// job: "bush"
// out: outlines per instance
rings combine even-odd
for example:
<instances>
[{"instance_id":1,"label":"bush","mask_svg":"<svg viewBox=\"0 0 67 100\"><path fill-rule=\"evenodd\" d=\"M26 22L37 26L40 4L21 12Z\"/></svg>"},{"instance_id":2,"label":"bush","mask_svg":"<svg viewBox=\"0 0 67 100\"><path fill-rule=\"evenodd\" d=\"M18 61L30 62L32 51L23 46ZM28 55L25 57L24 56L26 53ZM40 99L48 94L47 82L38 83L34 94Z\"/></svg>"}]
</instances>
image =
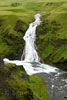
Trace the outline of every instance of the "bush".
<instances>
[{"instance_id":1,"label":"bush","mask_svg":"<svg viewBox=\"0 0 67 100\"><path fill-rule=\"evenodd\" d=\"M20 5L20 3L12 3L11 5L12 7L16 7Z\"/></svg>"}]
</instances>

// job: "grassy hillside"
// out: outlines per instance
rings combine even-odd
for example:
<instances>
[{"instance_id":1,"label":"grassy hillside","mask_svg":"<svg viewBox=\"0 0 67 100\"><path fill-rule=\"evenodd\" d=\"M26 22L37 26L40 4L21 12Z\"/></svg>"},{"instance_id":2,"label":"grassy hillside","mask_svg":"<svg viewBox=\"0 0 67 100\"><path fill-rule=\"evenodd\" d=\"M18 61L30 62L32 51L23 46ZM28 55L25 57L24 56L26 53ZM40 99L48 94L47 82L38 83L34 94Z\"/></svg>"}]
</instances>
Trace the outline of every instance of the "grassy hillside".
<instances>
[{"instance_id":1,"label":"grassy hillside","mask_svg":"<svg viewBox=\"0 0 67 100\"><path fill-rule=\"evenodd\" d=\"M23 0L0 0L0 45L0 55L4 57L8 57L12 59L12 58L14 59L19 56L22 52L24 47L24 42L22 38L24 35L27 29L30 22L34 20L34 14L39 13L37 12L42 12L41 14L41 18L42 22L38 29L37 30L37 42L38 52L40 53L40 57L45 61L51 62L54 63L61 63L61 62L66 64L67 56L67 23L67 17L66 19L67 13L67 1L65 0L25 0L27 1Z\"/></svg>"},{"instance_id":2,"label":"grassy hillside","mask_svg":"<svg viewBox=\"0 0 67 100\"><path fill-rule=\"evenodd\" d=\"M34 19L34 14L36 13L35 8L36 7L37 9L37 5L39 6L40 2L39 4L34 2L32 2L32 3L28 1L28 5L26 1L22 0L23 1L15 0L0 0L0 57L6 57L10 59L19 59L24 47L24 40L22 39L25 34L26 31L29 25ZM8 64L4 65L2 61L0 61L0 100L45 100L43 99L48 100L48 95L46 91L45 84L44 86L44 82L41 78L34 76L28 76L22 66L18 66L10 64ZM32 7L33 3L36 4L32 9ZM36 85L38 81L38 85L36 90ZM33 87L34 85L35 89L34 91ZM44 90L41 89L43 88ZM40 9L39 7L38 9Z\"/></svg>"},{"instance_id":3,"label":"grassy hillside","mask_svg":"<svg viewBox=\"0 0 67 100\"><path fill-rule=\"evenodd\" d=\"M34 76L28 76L25 71L23 67L22 66L18 66L11 64L6 64L5 66L0 58L0 100L48 100L48 97L44 83L44 82L41 78ZM36 87L36 83L37 84L37 88L32 88L34 87L32 86Z\"/></svg>"},{"instance_id":4,"label":"grassy hillside","mask_svg":"<svg viewBox=\"0 0 67 100\"><path fill-rule=\"evenodd\" d=\"M26 31L27 25L26 23L25 23L16 16L10 15L12 16L0 16L0 55L3 57L8 57L12 58L17 56L22 52L24 45L24 40L23 42L22 37L24 34L25 29Z\"/></svg>"},{"instance_id":5,"label":"grassy hillside","mask_svg":"<svg viewBox=\"0 0 67 100\"><path fill-rule=\"evenodd\" d=\"M66 19L67 13L67 0L0 0L0 56L3 57L7 57L11 59L19 59L19 57L22 53L24 46L24 41L22 38L24 35L29 25L34 19L34 15L39 12L41 12L41 18L42 22L40 26L37 29L37 42L36 42L38 49L39 54L43 61L48 63L50 62L63 65L66 69L67 67L67 17ZM27 75L23 68L20 66L18 66L10 64L6 65L2 64L2 66L0 63L0 100L40 100L48 100L48 97L44 83L42 79L38 77L34 76L31 77Z\"/></svg>"},{"instance_id":6,"label":"grassy hillside","mask_svg":"<svg viewBox=\"0 0 67 100\"><path fill-rule=\"evenodd\" d=\"M47 3L46 8L47 10L47 8L52 11L49 12L44 14L43 13L41 20L42 18L42 22L40 26L38 27L37 32L37 44L40 55L41 58L46 62L50 62L63 65L66 69L67 67L67 62L66 64L67 58L67 17L66 19L67 13L67 2L59 2L53 3L55 2L49 2L51 3Z\"/></svg>"}]
</instances>

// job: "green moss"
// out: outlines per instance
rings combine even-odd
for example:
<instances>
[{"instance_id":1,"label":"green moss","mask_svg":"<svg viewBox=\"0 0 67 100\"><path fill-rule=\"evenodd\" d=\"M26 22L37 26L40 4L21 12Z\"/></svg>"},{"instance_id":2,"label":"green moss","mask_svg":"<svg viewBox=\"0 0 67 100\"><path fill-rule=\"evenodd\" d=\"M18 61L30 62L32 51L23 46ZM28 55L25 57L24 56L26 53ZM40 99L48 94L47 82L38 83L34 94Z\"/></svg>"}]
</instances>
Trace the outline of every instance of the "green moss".
<instances>
[{"instance_id":1,"label":"green moss","mask_svg":"<svg viewBox=\"0 0 67 100\"><path fill-rule=\"evenodd\" d=\"M0 73L1 71L0 76L1 78L2 76L2 81L0 77L0 99L3 100L18 100L16 99L21 100L39 100L41 99L37 99L39 98L35 96L35 98L32 91L30 87L29 80L29 78L27 77L29 77L26 73L23 67L21 66L17 66L13 64L9 64L3 65L3 63L1 67L3 68L0 68Z\"/></svg>"},{"instance_id":2,"label":"green moss","mask_svg":"<svg viewBox=\"0 0 67 100\"><path fill-rule=\"evenodd\" d=\"M64 45L59 48L56 49L58 50L55 50L50 58L51 61L52 59L54 63L61 62L62 62L66 61L67 57L67 45Z\"/></svg>"},{"instance_id":3,"label":"green moss","mask_svg":"<svg viewBox=\"0 0 67 100\"><path fill-rule=\"evenodd\" d=\"M45 100L43 99L48 100L48 95L46 91L45 83L44 82L40 77L34 76L28 76L25 71L23 67L21 66L17 66L13 64L5 64L5 68L9 73L10 71L10 77L6 78L7 85L8 83L12 88L14 92L15 90L16 95L17 93L17 98L20 100L24 99L22 100L29 100L27 99L32 100Z\"/></svg>"},{"instance_id":4,"label":"green moss","mask_svg":"<svg viewBox=\"0 0 67 100\"><path fill-rule=\"evenodd\" d=\"M0 97L0 100L8 100L4 97Z\"/></svg>"},{"instance_id":5,"label":"green moss","mask_svg":"<svg viewBox=\"0 0 67 100\"><path fill-rule=\"evenodd\" d=\"M21 100L21 99L25 100L24 97L25 94L28 94L27 88L29 88L29 87L26 82L25 82L21 79L22 80L18 79L11 80L9 79L8 81L11 86L17 94L18 99Z\"/></svg>"},{"instance_id":6,"label":"green moss","mask_svg":"<svg viewBox=\"0 0 67 100\"><path fill-rule=\"evenodd\" d=\"M11 6L13 7L17 7L21 5L21 3L17 2L16 3L12 3Z\"/></svg>"},{"instance_id":7,"label":"green moss","mask_svg":"<svg viewBox=\"0 0 67 100\"><path fill-rule=\"evenodd\" d=\"M32 91L42 100L45 100L43 99L48 100L48 95L46 90L44 81L39 77L37 76L32 76L30 77L31 87Z\"/></svg>"},{"instance_id":8,"label":"green moss","mask_svg":"<svg viewBox=\"0 0 67 100\"><path fill-rule=\"evenodd\" d=\"M31 0L23 1L24 0L17 1L13 1L13 0L9 2L7 1L9 0L5 0L6 4L2 1L0 1L1 2L0 7L0 15L3 15L1 16L0 17L1 21L0 22L0 44L1 42L0 49L0 55L4 57L8 57L12 59L12 57L15 58L20 54L18 53L21 53L24 47L24 41L22 40L22 36L23 38L25 32L27 29L30 22L33 21L34 17L33 19L34 14L40 11L45 12L47 13L42 13L42 17L41 18L43 22L42 23L39 27L37 31L37 45L41 58L45 60L47 58L48 60L48 57L52 55L54 49L54 52L55 50L54 48L56 47L56 51L58 49L58 45L59 45L63 42L59 43L57 42L59 41L63 41L65 39L66 39L67 25L66 17L67 15L66 11L67 9L67 2L64 0L60 0L58 3L58 0L54 0L54 1L52 0L48 1L50 0L43 1L39 0L35 1L37 0L31 1L33 0L29 1ZM18 20L20 20L22 25L18 25L21 26L19 28L21 29L18 29L17 23L18 24ZM60 39L64 39L62 40ZM42 48L41 46L42 44Z\"/></svg>"},{"instance_id":9,"label":"green moss","mask_svg":"<svg viewBox=\"0 0 67 100\"><path fill-rule=\"evenodd\" d=\"M50 11L52 12L43 14L42 15L41 19L42 21L41 25L37 28L37 44L36 42L38 49L38 53L39 51L40 56L44 61L49 62L56 63L60 63L62 64L63 62L63 66L65 66L64 64L66 63L64 63L67 59L67 54L66 56L67 52L67 40L66 35L67 31L66 26L67 28L67 22L66 15L67 15L66 11L67 7L66 8L67 3L67 1L65 5L65 2L55 2L57 3L53 2L55 3L51 2L53 3L48 3L47 5L49 8L50 10L50 6L48 5L52 5L51 6L55 4L56 8L52 8L54 9ZM45 7L46 9L48 8L46 7Z\"/></svg>"},{"instance_id":10,"label":"green moss","mask_svg":"<svg viewBox=\"0 0 67 100\"><path fill-rule=\"evenodd\" d=\"M0 40L1 41L0 44L1 42L0 49L1 47L0 54L1 56L6 57L14 58L18 56L22 51L24 47L24 40L21 38L23 37L25 32L27 28L27 24L21 20L19 20L21 19L15 16L6 16L2 18L1 16L0 20L2 20L2 22L0 28L0 37L1 35Z\"/></svg>"}]
</instances>

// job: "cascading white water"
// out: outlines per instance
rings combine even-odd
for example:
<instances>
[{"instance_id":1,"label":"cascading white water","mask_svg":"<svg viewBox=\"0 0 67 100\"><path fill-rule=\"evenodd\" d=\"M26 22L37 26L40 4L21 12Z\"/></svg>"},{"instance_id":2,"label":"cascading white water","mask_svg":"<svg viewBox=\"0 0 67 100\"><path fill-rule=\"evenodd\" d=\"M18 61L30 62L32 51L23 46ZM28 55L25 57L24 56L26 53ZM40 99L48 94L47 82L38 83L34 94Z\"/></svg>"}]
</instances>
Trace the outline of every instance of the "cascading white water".
<instances>
[{"instance_id":1,"label":"cascading white water","mask_svg":"<svg viewBox=\"0 0 67 100\"><path fill-rule=\"evenodd\" d=\"M40 14L36 14L38 15L35 15L35 22L31 23L29 26L28 30L26 32L25 36L23 38L25 41L25 57L24 61L27 62L39 62L39 58L35 48L35 42L34 44L36 37L36 33L35 35L36 31L36 27L39 25L40 25L41 20L40 19ZM22 59L22 58L21 57L21 59Z\"/></svg>"},{"instance_id":2,"label":"cascading white water","mask_svg":"<svg viewBox=\"0 0 67 100\"><path fill-rule=\"evenodd\" d=\"M41 21L40 18L40 14L36 14L35 17L35 21L29 25L29 27L25 34L26 35L22 38L25 40L25 47L24 51L25 49L24 54L25 52L24 57L25 55L24 60L18 61L19 60L14 60L12 61L6 58L4 60L5 63L12 63L18 65L23 65L24 68L29 75L30 75L43 72L47 73L54 72L52 73L56 72L57 68L50 66L51 65L42 64L38 61L40 61L40 59L37 52L35 48L36 33L36 29L39 24L40 26ZM37 62L36 64L31 64L34 63ZM22 60L22 57L21 58Z\"/></svg>"},{"instance_id":3,"label":"cascading white water","mask_svg":"<svg viewBox=\"0 0 67 100\"><path fill-rule=\"evenodd\" d=\"M27 74L31 75L39 73L43 73L40 75L43 76L44 81L45 80L47 87L48 93L50 97L50 99L48 100L67 100L63 97L65 96L66 98L67 88L67 79L64 77L65 73L67 77L67 73L63 71L61 71L57 68L50 66L51 65L42 64L39 62L40 60L37 52L35 48L36 33L36 29L39 24L40 26L41 21L40 18L40 14L36 14L38 15L35 15L35 21L29 25L29 27L25 34L25 36L23 38L25 41L24 58L25 59L20 61L18 60L14 60L12 61L6 58L4 60L5 63L12 63L18 65L22 65L26 71L27 73ZM21 58L22 60L22 57Z\"/></svg>"}]
</instances>

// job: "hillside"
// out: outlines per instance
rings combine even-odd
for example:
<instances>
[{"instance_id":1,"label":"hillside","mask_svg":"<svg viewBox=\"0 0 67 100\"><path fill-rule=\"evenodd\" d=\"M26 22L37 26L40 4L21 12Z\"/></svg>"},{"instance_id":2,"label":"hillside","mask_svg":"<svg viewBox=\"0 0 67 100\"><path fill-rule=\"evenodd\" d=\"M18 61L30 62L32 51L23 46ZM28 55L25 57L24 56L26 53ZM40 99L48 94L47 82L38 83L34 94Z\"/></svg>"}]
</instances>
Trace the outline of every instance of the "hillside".
<instances>
[{"instance_id":1,"label":"hillside","mask_svg":"<svg viewBox=\"0 0 67 100\"><path fill-rule=\"evenodd\" d=\"M24 66L18 66L11 64L4 64L1 58L8 58L12 60L15 59L21 59L21 55L22 55L25 43L23 39L23 35L24 36L26 31L28 28L30 23L34 21L34 16L36 13L40 13L41 15L41 22L40 26L38 26L36 34L37 36L36 42L37 48L37 50L41 59L44 63L51 64L56 64L58 68L59 67L63 68L66 70L67 70L67 0L0 0L0 100L48 100L48 93L47 95L45 84L41 77L33 76L28 76L25 71L23 67Z\"/></svg>"},{"instance_id":2,"label":"hillside","mask_svg":"<svg viewBox=\"0 0 67 100\"><path fill-rule=\"evenodd\" d=\"M39 13L37 12L42 12L41 14L41 18L42 22L40 26L38 27L37 32L37 43L38 51L40 56L45 62L60 63L61 65L63 64L66 68L67 62L66 64L67 56L67 33L67 18L66 20L67 12L67 1L65 0L50 0L36 0L26 0L28 1L20 0L10 0L12 1L4 0L6 1L1 0L0 3L0 44L1 42L0 49L0 55L3 57L7 57L11 59L15 59L20 58L21 55L24 47L24 41L22 39L28 27L29 23L33 21L34 19L34 14Z\"/></svg>"},{"instance_id":3,"label":"hillside","mask_svg":"<svg viewBox=\"0 0 67 100\"><path fill-rule=\"evenodd\" d=\"M43 99L48 100L48 95L46 91L45 84L44 86L44 82L40 77L34 76L28 76L25 71L23 67L22 66L18 66L11 64L3 64L3 62L1 58L0 59L0 100L45 100Z\"/></svg>"},{"instance_id":4,"label":"hillside","mask_svg":"<svg viewBox=\"0 0 67 100\"><path fill-rule=\"evenodd\" d=\"M46 10L51 10L51 11L47 13L46 11L46 13L42 15L41 20L42 18L42 22L40 26L38 27L37 32L37 45L39 52L41 58L47 63L51 62L57 64L59 65L57 66L61 66L66 68L67 70L67 17L66 19L67 13L67 2L57 2L53 3L55 2L49 2L51 3L47 3L45 7Z\"/></svg>"}]
</instances>

